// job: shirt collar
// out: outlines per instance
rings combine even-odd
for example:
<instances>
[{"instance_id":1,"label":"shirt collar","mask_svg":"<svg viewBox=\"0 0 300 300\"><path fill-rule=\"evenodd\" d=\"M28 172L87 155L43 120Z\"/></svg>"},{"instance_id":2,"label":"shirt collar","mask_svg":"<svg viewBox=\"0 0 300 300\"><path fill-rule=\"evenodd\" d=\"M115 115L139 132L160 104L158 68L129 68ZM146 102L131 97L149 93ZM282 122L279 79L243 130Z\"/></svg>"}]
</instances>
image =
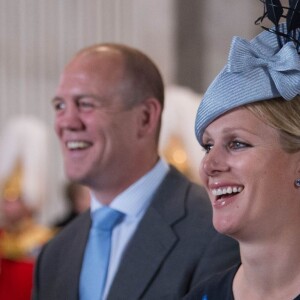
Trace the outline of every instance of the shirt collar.
<instances>
[{"instance_id":1,"label":"shirt collar","mask_svg":"<svg viewBox=\"0 0 300 300\"><path fill-rule=\"evenodd\" d=\"M130 217L137 217L146 210L149 205L156 190L163 180L169 170L169 166L163 159L159 159L155 166L147 173L116 197L109 206L124 213L125 214ZM91 210L92 212L99 208L103 206L96 198L91 192Z\"/></svg>"}]
</instances>

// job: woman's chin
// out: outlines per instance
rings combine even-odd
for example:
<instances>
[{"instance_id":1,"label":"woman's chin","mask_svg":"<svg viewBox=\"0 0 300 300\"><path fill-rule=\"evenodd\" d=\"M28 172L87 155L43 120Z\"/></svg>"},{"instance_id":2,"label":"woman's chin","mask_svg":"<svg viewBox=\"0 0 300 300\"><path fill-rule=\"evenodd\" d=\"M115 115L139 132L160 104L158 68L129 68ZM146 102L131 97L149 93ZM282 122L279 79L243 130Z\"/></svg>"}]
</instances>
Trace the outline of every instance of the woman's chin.
<instances>
[{"instance_id":1,"label":"woman's chin","mask_svg":"<svg viewBox=\"0 0 300 300\"><path fill-rule=\"evenodd\" d=\"M237 229L235 225L233 224L231 220L216 218L214 218L213 221L213 225L216 230L217 231L221 234L227 235L230 236L234 236Z\"/></svg>"}]
</instances>

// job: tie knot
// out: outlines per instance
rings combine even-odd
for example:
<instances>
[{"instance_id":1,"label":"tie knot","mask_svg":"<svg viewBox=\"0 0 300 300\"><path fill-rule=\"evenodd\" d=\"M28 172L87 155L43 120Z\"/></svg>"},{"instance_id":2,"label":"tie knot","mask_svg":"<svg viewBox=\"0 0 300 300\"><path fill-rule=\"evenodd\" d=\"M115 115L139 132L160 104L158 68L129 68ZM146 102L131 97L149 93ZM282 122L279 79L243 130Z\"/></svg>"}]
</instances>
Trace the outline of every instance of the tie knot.
<instances>
[{"instance_id":1,"label":"tie knot","mask_svg":"<svg viewBox=\"0 0 300 300\"><path fill-rule=\"evenodd\" d=\"M113 209L107 206L105 206L101 208L92 213L92 228L96 229L101 230L109 231L113 229L115 225L116 225L120 222L124 215L122 212Z\"/></svg>"}]
</instances>

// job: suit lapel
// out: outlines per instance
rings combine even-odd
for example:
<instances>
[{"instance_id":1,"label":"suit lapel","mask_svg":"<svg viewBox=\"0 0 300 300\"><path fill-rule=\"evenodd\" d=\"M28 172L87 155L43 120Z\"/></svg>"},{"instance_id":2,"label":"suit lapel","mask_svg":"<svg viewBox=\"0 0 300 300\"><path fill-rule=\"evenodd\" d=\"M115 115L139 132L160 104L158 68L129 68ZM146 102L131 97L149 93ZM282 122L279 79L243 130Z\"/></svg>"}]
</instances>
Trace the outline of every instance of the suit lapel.
<instances>
[{"instance_id":1,"label":"suit lapel","mask_svg":"<svg viewBox=\"0 0 300 300\"><path fill-rule=\"evenodd\" d=\"M172 168L154 196L153 200L123 256L122 261L112 285L108 296L108 300L119 299L139 299L151 282L156 273L176 243L177 238L172 229L171 225L184 216L184 202L182 199L186 193L188 183L176 170Z\"/></svg>"},{"instance_id":2,"label":"suit lapel","mask_svg":"<svg viewBox=\"0 0 300 300\"><path fill-rule=\"evenodd\" d=\"M176 237L170 228L161 218L156 211L150 208L138 231L136 233L128 247L122 259L122 262L111 288L108 299L138 299L162 262L169 251L176 242Z\"/></svg>"},{"instance_id":3,"label":"suit lapel","mask_svg":"<svg viewBox=\"0 0 300 300\"><path fill-rule=\"evenodd\" d=\"M78 293L78 289L74 289L74 286L78 287L79 283L80 273L82 261L91 222L90 219L90 212L88 211L81 216L75 221L78 225L78 230L75 229L67 248L62 257L63 263L61 263L62 268L61 269L58 278L59 283L60 299L68 299L72 300L79 299ZM61 293L67 296L63 297L62 298Z\"/></svg>"}]
</instances>

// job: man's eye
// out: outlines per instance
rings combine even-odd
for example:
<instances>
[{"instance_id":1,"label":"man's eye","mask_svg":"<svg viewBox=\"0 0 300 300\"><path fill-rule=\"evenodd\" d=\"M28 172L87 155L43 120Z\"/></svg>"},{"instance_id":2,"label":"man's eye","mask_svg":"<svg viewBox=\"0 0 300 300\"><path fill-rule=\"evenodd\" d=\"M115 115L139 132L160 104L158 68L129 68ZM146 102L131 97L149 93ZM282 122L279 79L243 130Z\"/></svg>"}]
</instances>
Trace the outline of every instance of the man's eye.
<instances>
[{"instance_id":1,"label":"man's eye","mask_svg":"<svg viewBox=\"0 0 300 300\"><path fill-rule=\"evenodd\" d=\"M53 101L53 102L52 104L55 111L60 111L64 110L66 105L65 104L64 102L60 101Z\"/></svg>"},{"instance_id":2,"label":"man's eye","mask_svg":"<svg viewBox=\"0 0 300 300\"><path fill-rule=\"evenodd\" d=\"M80 110L91 110L95 108L96 106L94 102L90 101L85 101L82 100L78 101L77 105Z\"/></svg>"},{"instance_id":3,"label":"man's eye","mask_svg":"<svg viewBox=\"0 0 300 300\"><path fill-rule=\"evenodd\" d=\"M94 107L95 105L94 104L89 102L85 102L81 101L81 103L80 101L78 105L81 107Z\"/></svg>"},{"instance_id":4,"label":"man's eye","mask_svg":"<svg viewBox=\"0 0 300 300\"><path fill-rule=\"evenodd\" d=\"M232 141L228 144L228 148L234 150L236 150L250 147L250 145L244 142L238 141Z\"/></svg>"}]
</instances>

